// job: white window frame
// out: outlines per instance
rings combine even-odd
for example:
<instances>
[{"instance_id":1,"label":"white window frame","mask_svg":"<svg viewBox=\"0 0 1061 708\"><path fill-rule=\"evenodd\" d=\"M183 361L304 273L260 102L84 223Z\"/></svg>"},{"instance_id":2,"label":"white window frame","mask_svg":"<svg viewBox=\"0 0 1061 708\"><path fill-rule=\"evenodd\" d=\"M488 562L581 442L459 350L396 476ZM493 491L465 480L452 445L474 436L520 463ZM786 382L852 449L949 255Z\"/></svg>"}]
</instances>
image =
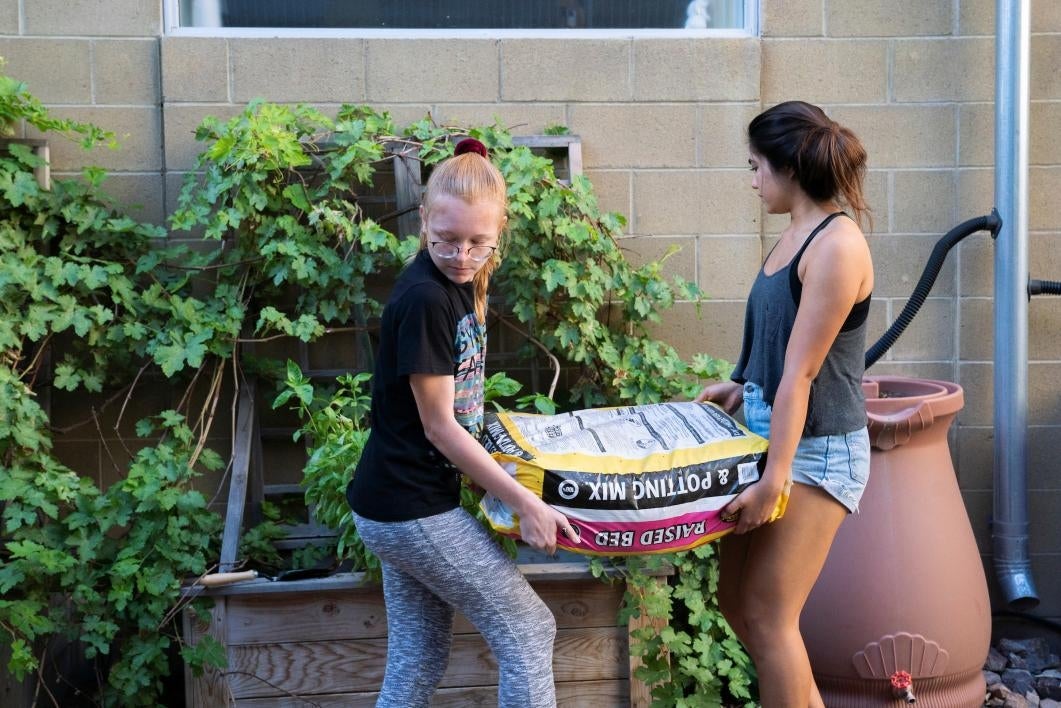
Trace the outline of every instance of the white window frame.
<instances>
[{"instance_id":1,"label":"white window frame","mask_svg":"<svg viewBox=\"0 0 1061 708\"><path fill-rule=\"evenodd\" d=\"M560 39L668 38L673 39L706 38L742 38L758 36L760 29L761 0L743 0L745 24L743 28L683 29L632 29L626 28L604 29L421 29L335 28L275 28L183 27L180 23L180 0L163 0L164 28L165 35L185 37L288 38L362 38L395 39L452 38L483 39L525 38Z\"/></svg>"}]
</instances>

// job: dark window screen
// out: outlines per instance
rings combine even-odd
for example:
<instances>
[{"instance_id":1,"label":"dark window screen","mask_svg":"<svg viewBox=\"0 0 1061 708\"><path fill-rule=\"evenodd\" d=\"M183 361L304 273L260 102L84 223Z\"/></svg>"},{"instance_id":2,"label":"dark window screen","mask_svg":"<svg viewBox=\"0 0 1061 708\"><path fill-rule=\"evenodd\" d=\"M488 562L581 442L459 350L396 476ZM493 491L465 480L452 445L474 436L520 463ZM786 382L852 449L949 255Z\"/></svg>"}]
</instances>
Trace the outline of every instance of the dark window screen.
<instances>
[{"instance_id":1,"label":"dark window screen","mask_svg":"<svg viewBox=\"0 0 1061 708\"><path fill-rule=\"evenodd\" d=\"M599 0L428 0L389 0L381 1L339 0L220 0L222 26L229 27L427 29L676 29L685 27L690 14L708 12L708 27L740 27L743 23L742 0Z\"/></svg>"}]
</instances>

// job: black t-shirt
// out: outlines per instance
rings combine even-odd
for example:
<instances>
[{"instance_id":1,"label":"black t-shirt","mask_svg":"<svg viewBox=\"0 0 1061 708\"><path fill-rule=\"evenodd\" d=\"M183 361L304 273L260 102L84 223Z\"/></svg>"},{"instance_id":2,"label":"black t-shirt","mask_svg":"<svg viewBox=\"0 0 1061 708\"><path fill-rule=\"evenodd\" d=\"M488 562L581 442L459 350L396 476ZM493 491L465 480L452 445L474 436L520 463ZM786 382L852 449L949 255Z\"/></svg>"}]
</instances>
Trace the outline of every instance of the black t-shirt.
<instances>
[{"instance_id":1,"label":"black t-shirt","mask_svg":"<svg viewBox=\"0 0 1061 708\"><path fill-rule=\"evenodd\" d=\"M420 252L399 277L383 312L379 347L372 387L371 433L346 494L352 509L359 515L375 521L407 521L449 511L459 506L460 473L426 438L409 380L411 374L453 375L455 379L454 416L477 440L482 429L484 365L486 332L475 316L472 284L456 285L437 269L426 250Z\"/></svg>"}]
</instances>

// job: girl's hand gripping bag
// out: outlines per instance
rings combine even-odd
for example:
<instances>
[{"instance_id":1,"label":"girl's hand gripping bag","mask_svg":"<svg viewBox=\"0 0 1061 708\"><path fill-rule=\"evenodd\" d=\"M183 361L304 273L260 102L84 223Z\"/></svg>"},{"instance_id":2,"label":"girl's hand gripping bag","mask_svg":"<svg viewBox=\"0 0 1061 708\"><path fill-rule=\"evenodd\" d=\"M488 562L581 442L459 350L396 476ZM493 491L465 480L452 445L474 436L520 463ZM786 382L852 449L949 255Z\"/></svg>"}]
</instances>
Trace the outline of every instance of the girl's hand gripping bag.
<instances>
[{"instance_id":1,"label":"girl's hand gripping bag","mask_svg":"<svg viewBox=\"0 0 1061 708\"><path fill-rule=\"evenodd\" d=\"M736 523L723 521L719 513L733 498L760 478L768 443L711 403L678 402L627 407L593 409L549 416L508 412L486 414L483 443L495 459L524 486L569 518L579 541L558 537L558 546L574 552L595 555L624 555L684 551L715 539L731 531ZM492 527L500 533L519 536L519 520L503 502L487 493L480 505ZM783 514L788 498L787 485L770 520L777 519Z\"/></svg>"}]
</instances>

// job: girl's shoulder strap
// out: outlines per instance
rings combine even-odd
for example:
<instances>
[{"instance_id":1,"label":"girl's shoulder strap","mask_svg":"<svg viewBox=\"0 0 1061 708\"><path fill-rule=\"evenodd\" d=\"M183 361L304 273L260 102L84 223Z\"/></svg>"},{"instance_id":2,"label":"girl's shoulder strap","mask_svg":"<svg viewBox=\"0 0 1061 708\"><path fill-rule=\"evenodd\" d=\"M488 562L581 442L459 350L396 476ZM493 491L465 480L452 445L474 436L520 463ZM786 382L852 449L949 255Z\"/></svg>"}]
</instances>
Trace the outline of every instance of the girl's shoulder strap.
<instances>
[{"instance_id":1,"label":"girl's shoulder strap","mask_svg":"<svg viewBox=\"0 0 1061 708\"><path fill-rule=\"evenodd\" d=\"M802 283L799 279L798 270L798 266L805 251L818 234L832 221L837 217L842 215L846 215L846 212L838 211L830 214L823 219L812 231L808 236L790 263L789 278L790 291L794 300L797 304L801 301Z\"/></svg>"}]
</instances>

